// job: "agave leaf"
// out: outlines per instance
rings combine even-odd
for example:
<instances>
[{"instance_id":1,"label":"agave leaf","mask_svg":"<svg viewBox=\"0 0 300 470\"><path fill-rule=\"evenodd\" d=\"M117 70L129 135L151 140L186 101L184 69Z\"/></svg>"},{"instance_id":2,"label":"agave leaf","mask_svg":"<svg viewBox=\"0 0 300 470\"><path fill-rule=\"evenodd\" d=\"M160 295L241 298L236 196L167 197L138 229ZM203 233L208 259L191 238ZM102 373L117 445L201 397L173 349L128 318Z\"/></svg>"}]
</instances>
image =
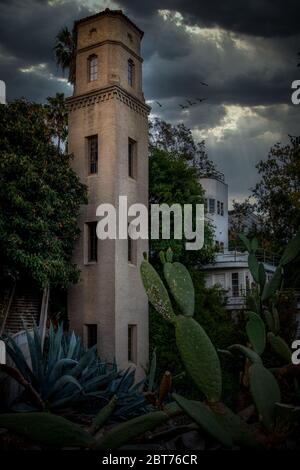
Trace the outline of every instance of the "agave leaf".
<instances>
[{"instance_id":1,"label":"agave leaf","mask_svg":"<svg viewBox=\"0 0 300 470\"><path fill-rule=\"evenodd\" d=\"M96 354L96 345L91 348L87 350L78 363L70 372L70 375L77 377L92 363L95 358Z\"/></svg>"},{"instance_id":2,"label":"agave leaf","mask_svg":"<svg viewBox=\"0 0 300 470\"><path fill-rule=\"evenodd\" d=\"M172 323L174 323L176 319L167 290L161 280L160 276L150 263L144 260L141 264L140 270L141 270L142 281L149 300L153 306L162 316L166 320Z\"/></svg>"},{"instance_id":3,"label":"agave leaf","mask_svg":"<svg viewBox=\"0 0 300 470\"><path fill-rule=\"evenodd\" d=\"M164 264L164 275L170 290L176 302L180 308L183 314L189 316L193 316L194 312L195 300L195 295L193 283L189 272L185 266L178 262L172 263L168 262Z\"/></svg>"},{"instance_id":4,"label":"agave leaf","mask_svg":"<svg viewBox=\"0 0 300 470\"><path fill-rule=\"evenodd\" d=\"M71 394L70 393L66 396L53 401L49 404L49 409L52 410L56 410L65 408L72 405L76 403L78 406L78 400L80 396L81 393L78 389Z\"/></svg>"},{"instance_id":5,"label":"agave leaf","mask_svg":"<svg viewBox=\"0 0 300 470\"><path fill-rule=\"evenodd\" d=\"M253 363L258 363L262 364L262 361L259 355L253 350L245 346L237 344L234 344L227 349L230 351L235 352L239 352L243 354L245 356Z\"/></svg>"},{"instance_id":6,"label":"agave leaf","mask_svg":"<svg viewBox=\"0 0 300 470\"><path fill-rule=\"evenodd\" d=\"M49 375L48 379L49 383L52 383L58 380L62 375L64 371L65 370L75 366L76 366L79 362L72 359L65 358L59 360L52 369L51 373Z\"/></svg>"},{"instance_id":7,"label":"agave leaf","mask_svg":"<svg viewBox=\"0 0 300 470\"><path fill-rule=\"evenodd\" d=\"M103 386L108 384L117 376L117 372L113 372L109 374L106 374L94 377L85 382L83 388L86 393L93 391L98 390L100 386Z\"/></svg>"},{"instance_id":8,"label":"agave leaf","mask_svg":"<svg viewBox=\"0 0 300 470\"><path fill-rule=\"evenodd\" d=\"M38 359L37 356L36 352L35 343L28 329L25 329L25 330L27 341L28 346L30 354L31 362L31 366L33 374L38 377L39 375Z\"/></svg>"},{"instance_id":9,"label":"agave leaf","mask_svg":"<svg viewBox=\"0 0 300 470\"><path fill-rule=\"evenodd\" d=\"M269 431L273 427L275 414L275 404L281 401L281 393L277 381L270 371L261 364L255 363L249 368L250 386L250 390L261 420Z\"/></svg>"},{"instance_id":10,"label":"agave leaf","mask_svg":"<svg viewBox=\"0 0 300 470\"><path fill-rule=\"evenodd\" d=\"M33 332L33 336L35 347L35 351L37 366L37 374L38 380L41 384L43 388L44 382L44 364L42 346L41 340L40 336L39 331L36 325L34 325Z\"/></svg>"},{"instance_id":11,"label":"agave leaf","mask_svg":"<svg viewBox=\"0 0 300 470\"><path fill-rule=\"evenodd\" d=\"M191 419L195 421L202 429L219 441L227 447L233 447L233 442L230 434L228 434L224 428L220 425L216 419L214 414L208 406L201 402L197 401L189 400L177 394L173 394L172 397Z\"/></svg>"},{"instance_id":12,"label":"agave leaf","mask_svg":"<svg viewBox=\"0 0 300 470\"><path fill-rule=\"evenodd\" d=\"M51 387L46 395L46 398L50 399L49 398L56 393L59 398L59 394L57 394L57 393L67 385L71 384L75 386L78 390L82 391L82 387L78 381L73 377L70 375L64 375L58 379L52 387Z\"/></svg>"},{"instance_id":13,"label":"agave leaf","mask_svg":"<svg viewBox=\"0 0 300 470\"><path fill-rule=\"evenodd\" d=\"M300 230L299 230L295 237L291 240L285 249L283 254L280 260L280 266L284 266L292 261L299 255L300 251Z\"/></svg>"},{"instance_id":14,"label":"agave leaf","mask_svg":"<svg viewBox=\"0 0 300 470\"><path fill-rule=\"evenodd\" d=\"M74 332L75 331L73 331L70 338L69 349L68 348L67 358L72 359L73 357L76 346L77 340L76 336Z\"/></svg>"},{"instance_id":15,"label":"agave leaf","mask_svg":"<svg viewBox=\"0 0 300 470\"><path fill-rule=\"evenodd\" d=\"M36 387L37 383L36 379L29 366L22 351L15 341L10 337L8 337L6 343L6 349L8 354L11 358L15 364L16 366L24 377Z\"/></svg>"},{"instance_id":16,"label":"agave leaf","mask_svg":"<svg viewBox=\"0 0 300 470\"><path fill-rule=\"evenodd\" d=\"M265 325L261 318L256 313L252 312L248 312L249 319L246 325L246 331L250 342L255 352L260 356L264 351L266 343L266 336Z\"/></svg>"}]
</instances>

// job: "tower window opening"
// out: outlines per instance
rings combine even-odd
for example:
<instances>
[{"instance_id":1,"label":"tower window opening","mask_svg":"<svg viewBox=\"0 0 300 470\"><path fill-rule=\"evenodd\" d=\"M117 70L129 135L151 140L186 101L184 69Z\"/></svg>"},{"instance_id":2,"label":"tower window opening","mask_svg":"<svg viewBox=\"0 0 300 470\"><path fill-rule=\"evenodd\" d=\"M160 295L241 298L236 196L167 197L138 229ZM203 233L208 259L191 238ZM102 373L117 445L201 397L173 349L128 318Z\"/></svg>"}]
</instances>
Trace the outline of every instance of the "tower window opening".
<instances>
[{"instance_id":1,"label":"tower window opening","mask_svg":"<svg viewBox=\"0 0 300 470\"><path fill-rule=\"evenodd\" d=\"M135 141L129 138L128 141L128 176L132 178L136 178L136 149L137 145Z\"/></svg>"},{"instance_id":2,"label":"tower window opening","mask_svg":"<svg viewBox=\"0 0 300 470\"><path fill-rule=\"evenodd\" d=\"M87 224L88 228L88 262L97 262L98 254L98 240L96 231L97 223L98 222L90 222Z\"/></svg>"},{"instance_id":3,"label":"tower window opening","mask_svg":"<svg viewBox=\"0 0 300 470\"><path fill-rule=\"evenodd\" d=\"M89 80L90 82L95 81L97 80L98 76L98 57L95 55L93 55L89 57L88 62L88 72Z\"/></svg>"},{"instance_id":4,"label":"tower window opening","mask_svg":"<svg viewBox=\"0 0 300 470\"><path fill-rule=\"evenodd\" d=\"M88 156L89 174L97 174L98 170L98 136L96 135L94 136L88 137Z\"/></svg>"},{"instance_id":5,"label":"tower window opening","mask_svg":"<svg viewBox=\"0 0 300 470\"><path fill-rule=\"evenodd\" d=\"M222 201L220 205L221 205L220 211L221 213L221 216L224 216L224 204Z\"/></svg>"},{"instance_id":6,"label":"tower window opening","mask_svg":"<svg viewBox=\"0 0 300 470\"><path fill-rule=\"evenodd\" d=\"M128 83L132 88L134 85L134 63L130 58L128 61Z\"/></svg>"},{"instance_id":7,"label":"tower window opening","mask_svg":"<svg viewBox=\"0 0 300 470\"><path fill-rule=\"evenodd\" d=\"M86 329L86 342L87 348L90 348L97 344L97 324L87 324L85 325Z\"/></svg>"},{"instance_id":8,"label":"tower window opening","mask_svg":"<svg viewBox=\"0 0 300 470\"><path fill-rule=\"evenodd\" d=\"M217 213L219 216L221 212L220 205L220 201L217 201Z\"/></svg>"}]
</instances>

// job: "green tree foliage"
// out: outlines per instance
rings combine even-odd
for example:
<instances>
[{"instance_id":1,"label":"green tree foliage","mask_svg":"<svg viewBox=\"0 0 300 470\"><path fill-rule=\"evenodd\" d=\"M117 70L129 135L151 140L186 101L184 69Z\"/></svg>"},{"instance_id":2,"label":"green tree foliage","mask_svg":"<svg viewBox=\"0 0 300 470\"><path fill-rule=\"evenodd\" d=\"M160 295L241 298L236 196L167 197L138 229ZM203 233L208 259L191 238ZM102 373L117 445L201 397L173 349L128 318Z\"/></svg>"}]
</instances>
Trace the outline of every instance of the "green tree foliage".
<instances>
[{"instance_id":1,"label":"green tree foliage","mask_svg":"<svg viewBox=\"0 0 300 470\"><path fill-rule=\"evenodd\" d=\"M64 93L58 93L53 97L48 97L45 107L47 119L50 130L52 136L57 139L58 148L60 148L61 144L65 142L67 138L68 132L67 126L68 116L65 100Z\"/></svg>"},{"instance_id":2,"label":"green tree foliage","mask_svg":"<svg viewBox=\"0 0 300 470\"><path fill-rule=\"evenodd\" d=\"M78 236L77 220L80 205L86 202L86 188L80 182L77 176L70 167L70 156L61 151L56 144L58 133L53 127L53 121L49 121L51 101L47 107L22 100L18 100L6 106L0 106L0 217L0 253L1 277L17 279L22 276L31 277L42 286L47 284L65 287L71 282L77 281L78 269L70 262L74 244Z\"/></svg>"},{"instance_id":3,"label":"green tree foliage","mask_svg":"<svg viewBox=\"0 0 300 470\"><path fill-rule=\"evenodd\" d=\"M290 141L286 146L279 143L272 147L268 156L267 160L259 162L257 166L258 172L261 178L255 187L253 193L257 200L256 206L258 213L262 215L264 220L264 229L265 238L269 240L273 248L282 250L289 240L293 238L297 231L300 225L300 137L290 137Z\"/></svg>"},{"instance_id":4,"label":"green tree foliage","mask_svg":"<svg viewBox=\"0 0 300 470\"><path fill-rule=\"evenodd\" d=\"M194 141L190 130L182 124L175 126L157 119L150 126L150 148L149 171L149 201L152 205L165 203L169 205L176 203L181 205L188 204L196 205L204 202L204 192L199 181L200 173L200 161L204 161L203 166L215 167L208 159L201 143L201 152L198 146ZM195 267L213 260L215 250L213 246L213 229L206 222L205 227L205 244L202 250L188 251L184 248L186 240L151 240L150 249L152 261L158 265L158 252L171 246L174 253L175 259L182 261L189 267Z\"/></svg>"}]
</instances>

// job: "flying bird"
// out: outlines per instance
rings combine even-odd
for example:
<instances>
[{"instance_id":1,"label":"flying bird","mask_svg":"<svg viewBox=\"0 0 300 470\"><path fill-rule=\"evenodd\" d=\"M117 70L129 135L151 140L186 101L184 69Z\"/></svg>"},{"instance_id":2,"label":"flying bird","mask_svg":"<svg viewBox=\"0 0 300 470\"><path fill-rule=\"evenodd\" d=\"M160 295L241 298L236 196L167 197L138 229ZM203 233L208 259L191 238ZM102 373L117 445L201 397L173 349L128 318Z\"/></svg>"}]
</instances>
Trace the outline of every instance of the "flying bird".
<instances>
[{"instance_id":1,"label":"flying bird","mask_svg":"<svg viewBox=\"0 0 300 470\"><path fill-rule=\"evenodd\" d=\"M179 104L179 108L180 106L183 110L184 109L188 108L188 106L185 106L181 104Z\"/></svg>"},{"instance_id":2,"label":"flying bird","mask_svg":"<svg viewBox=\"0 0 300 470\"><path fill-rule=\"evenodd\" d=\"M200 82L200 84L204 86L208 86L208 84L204 82Z\"/></svg>"},{"instance_id":3,"label":"flying bird","mask_svg":"<svg viewBox=\"0 0 300 470\"><path fill-rule=\"evenodd\" d=\"M189 105L191 106L197 104L189 100L186 100Z\"/></svg>"},{"instance_id":4,"label":"flying bird","mask_svg":"<svg viewBox=\"0 0 300 470\"><path fill-rule=\"evenodd\" d=\"M202 101L206 100L206 98L201 98L203 99L197 98L196 98L198 102L199 100L200 104Z\"/></svg>"},{"instance_id":5,"label":"flying bird","mask_svg":"<svg viewBox=\"0 0 300 470\"><path fill-rule=\"evenodd\" d=\"M162 107L162 104L160 102L156 101L155 102L159 105L157 106Z\"/></svg>"}]
</instances>

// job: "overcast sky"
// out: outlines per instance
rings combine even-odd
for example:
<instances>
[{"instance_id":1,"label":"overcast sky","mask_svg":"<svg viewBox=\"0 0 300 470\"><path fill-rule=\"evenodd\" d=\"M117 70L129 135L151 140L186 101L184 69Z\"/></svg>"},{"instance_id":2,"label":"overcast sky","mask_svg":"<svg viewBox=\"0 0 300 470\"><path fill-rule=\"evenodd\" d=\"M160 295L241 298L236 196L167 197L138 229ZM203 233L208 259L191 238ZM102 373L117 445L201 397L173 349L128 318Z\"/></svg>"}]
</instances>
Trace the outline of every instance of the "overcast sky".
<instances>
[{"instance_id":1,"label":"overcast sky","mask_svg":"<svg viewBox=\"0 0 300 470\"><path fill-rule=\"evenodd\" d=\"M53 45L56 34L65 25L71 27L74 20L101 10L106 7L122 9L145 33L143 44L144 70L144 92L153 114L173 123L183 122L192 129L196 140L205 138L209 156L225 174L229 186L230 198L243 199L258 179L254 163L267 156L270 146L279 141L286 142L288 134L299 135L300 107L291 104L291 82L300 78L300 70L297 66L297 53L300 49L300 0L222 0L120 0L116 1L70 0L0 0L0 79L6 80L8 100L23 96L31 100L44 101L46 97L62 91L69 95L72 90L54 62ZM197 97L207 100L182 111L178 104L186 104L186 98L194 102ZM161 108L155 103L156 99L162 104ZM203 86L200 82L205 82L210 86Z\"/></svg>"}]
</instances>

